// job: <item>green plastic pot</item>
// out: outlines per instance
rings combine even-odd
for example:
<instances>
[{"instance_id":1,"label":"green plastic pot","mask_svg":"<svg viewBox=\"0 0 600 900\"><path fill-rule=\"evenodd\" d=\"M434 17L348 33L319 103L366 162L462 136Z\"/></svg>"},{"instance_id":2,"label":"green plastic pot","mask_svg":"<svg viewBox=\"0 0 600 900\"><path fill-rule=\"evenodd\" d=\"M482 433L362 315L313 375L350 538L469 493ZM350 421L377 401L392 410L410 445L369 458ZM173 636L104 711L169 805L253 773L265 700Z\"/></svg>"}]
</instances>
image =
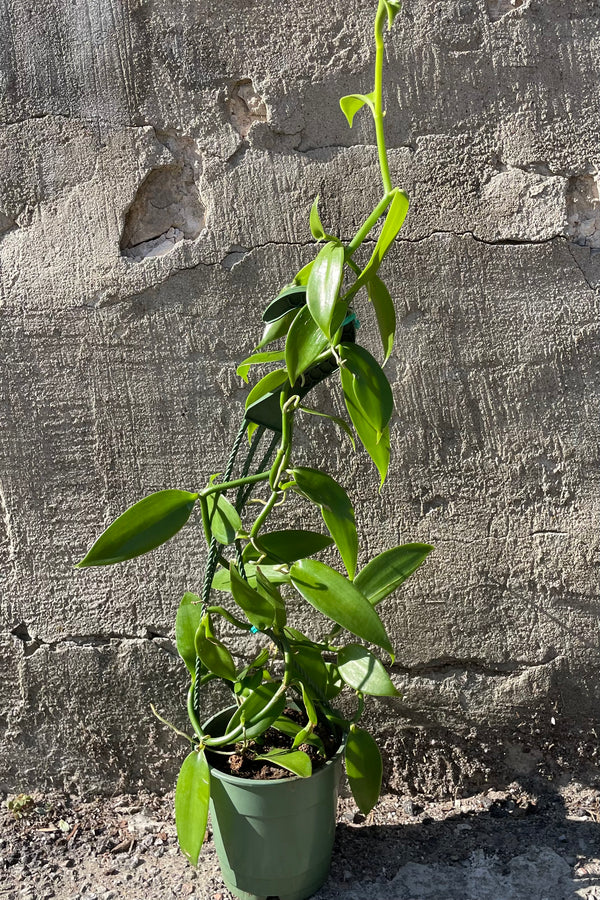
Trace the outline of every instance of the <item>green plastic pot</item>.
<instances>
[{"instance_id":1,"label":"green plastic pot","mask_svg":"<svg viewBox=\"0 0 600 900\"><path fill-rule=\"evenodd\" d=\"M225 886L241 900L264 900L275 897L285 900L303 900L313 894L328 878L335 832L338 787L342 769L343 743L336 755L310 778L292 777L266 781L245 779L226 774L211 766L210 810L214 840ZM207 720L204 729L213 735L223 733L234 708L219 713Z\"/></svg>"}]
</instances>

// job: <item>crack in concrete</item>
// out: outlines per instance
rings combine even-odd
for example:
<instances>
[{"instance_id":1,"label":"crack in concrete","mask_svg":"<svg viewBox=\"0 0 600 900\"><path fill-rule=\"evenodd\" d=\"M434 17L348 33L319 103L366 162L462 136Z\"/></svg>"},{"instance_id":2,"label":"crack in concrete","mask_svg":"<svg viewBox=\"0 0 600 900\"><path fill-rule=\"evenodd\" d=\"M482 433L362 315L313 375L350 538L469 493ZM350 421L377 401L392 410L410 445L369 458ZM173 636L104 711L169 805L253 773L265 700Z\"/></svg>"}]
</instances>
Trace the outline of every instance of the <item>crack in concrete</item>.
<instances>
[{"instance_id":1,"label":"crack in concrete","mask_svg":"<svg viewBox=\"0 0 600 900\"><path fill-rule=\"evenodd\" d=\"M46 641L34 635L30 635L28 627L25 623L20 623L11 630L10 634L23 644L23 655L27 657L31 656L41 649L45 648L51 652L55 652L63 646L70 646L85 649L94 649L109 646L114 642L118 643L148 641L152 642L169 655L178 656L175 644L168 636L148 630L146 635L134 635L111 632L99 634L70 635L51 641Z\"/></svg>"},{"instance_id":2,"label":"crack in concrete","mask_svg":"<svg viewBox=\"0 0 600 900\"><path fill-rule=\"evenodd\" d=\"M433 676L443 674L449 675L456 673L462 674L466 672L493 677L509 677L522 674L526 670L544 667L552 664L561 656L560 652L543 661L516 660L504 663L498 662L489 662L485 660L475 658L443 657L406 667L396 664L392 667L392 671L413 677L418 676Z\"/></svg>"},{"instance_id":3,"label":"crack in concrete","mask_svg":"<svg viewBox=\"0 0 600 900\"><path fill-rule=\"evenodd\" d=\"M598 286L593 285L583 267L579 261L575 253L571 242L567 240L566 243L571 257L576 266L579 270L584 280L587 285L592 291L597 292L598 290Z\"/></svg>"}]
</instances>

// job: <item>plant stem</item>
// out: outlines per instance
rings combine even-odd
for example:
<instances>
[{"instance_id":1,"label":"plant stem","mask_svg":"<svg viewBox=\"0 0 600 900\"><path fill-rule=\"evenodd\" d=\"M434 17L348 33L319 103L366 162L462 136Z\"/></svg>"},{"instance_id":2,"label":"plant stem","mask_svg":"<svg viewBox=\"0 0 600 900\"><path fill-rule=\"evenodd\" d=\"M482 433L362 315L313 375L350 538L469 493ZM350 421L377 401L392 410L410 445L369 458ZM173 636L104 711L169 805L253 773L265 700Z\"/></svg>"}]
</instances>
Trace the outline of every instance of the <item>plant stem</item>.
<instances>
[{"instance_id":1,"label":"plant stem","mask_svg":"<svg viewBox=\"0 0 600 900\"><path fill-rule=\"evenodd\" d=\"M376 48L374 102L374 116L378 154L384 190L388 194L392 188L389 170L384 132L384 119L382 93L383 77L383 58L384 52L383 29L386 16L386 11L383 0L379 0L374 27Z\"/></svg>"},{"instance_id":2,"label":"plant stem","mask_svg":"<svg viewBox=\"0 0 600 900\"><path fill-rule=\"evenodd\" d=\"M381 200L372 212L351 241L346 248L345 254L347 259L352 256L367 236L371 230L376 224L382 214L384 213L392 199L391 189Z\"/></svg>"}]
</instances>

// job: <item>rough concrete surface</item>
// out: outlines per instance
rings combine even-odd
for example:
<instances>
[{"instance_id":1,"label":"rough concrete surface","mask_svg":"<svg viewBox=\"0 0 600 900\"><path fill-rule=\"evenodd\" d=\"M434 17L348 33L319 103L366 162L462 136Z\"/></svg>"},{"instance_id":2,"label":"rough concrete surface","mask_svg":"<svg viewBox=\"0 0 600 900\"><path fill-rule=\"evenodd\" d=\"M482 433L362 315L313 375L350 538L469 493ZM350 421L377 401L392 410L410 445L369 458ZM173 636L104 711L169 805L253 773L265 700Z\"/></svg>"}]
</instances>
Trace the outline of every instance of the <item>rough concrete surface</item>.
<instances>
[{"instance_id":1,"label":"rough concrete surface","mask_svg":"<svg viewBox=\"0 0 600 900\"><path fill-rule=\"evenodd\" d=\"M197 519L170 545L140 560L105 570L74 572L72 566L109 522L132 502L161 487L199 488L222 466L246 396L234 366L256 344L262 307L315 252L307 212L318 192L327 229L349 238L380 196L377 153L366 114L349 130L337 104L340 94L371 89L373 2L300 0L292 4L212 0L44 3L8 0L0 49L0 428L0 560L2 569L0 661L0 786L11 791L53 785L107 791L144 786L162 791L172 784L182 749L150 716L151 701L170 719L183 723L184 669L173 656L173 618L181 593L200 586L203 562ZM597 778L600 653L598 567L599 447L600 123L600 4L595 0L408 0L387 42L385 96L392 177L413 199L409 217L385 265L385 278L399 307L397 345L388 367L396 400L390 477L380 496L365 454L349 455L347 445L328 424L302 423L300 462L309 446L351 491L363 533L361 561L397 542L425 539L436 551L383 613L398 652L393 673L405 699L372 704L367 715L386 746L386 783L398 790L421 790L433 796L524 776ZM378 353L365 300L357 304L367 345Z\"/></svg>"}]
</instances>

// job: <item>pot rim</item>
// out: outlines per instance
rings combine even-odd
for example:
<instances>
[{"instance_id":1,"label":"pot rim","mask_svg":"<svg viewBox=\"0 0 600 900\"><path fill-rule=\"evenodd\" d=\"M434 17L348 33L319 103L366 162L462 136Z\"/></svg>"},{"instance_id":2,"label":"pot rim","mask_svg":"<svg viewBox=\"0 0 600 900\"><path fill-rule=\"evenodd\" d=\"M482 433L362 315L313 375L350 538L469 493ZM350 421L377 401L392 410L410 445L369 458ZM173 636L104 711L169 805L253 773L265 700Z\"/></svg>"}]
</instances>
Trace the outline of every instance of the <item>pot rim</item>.
<instances>
[{"instance_id":1,"label":"pot rim","mask_svg":"<svg viewBox=\"0 0 600 900\"><path fill-rule=\"evenodd\" d=\"M226 773L217 768L208 759L211 776L223 781L241 786L253 787L259 785L261 790L284 783L307 782L326 773L327 768L337 763L344 753L346 744L347 734L344 734L339 747L334 756L327 760L323 766L307 778L295 775L274 779L265 780L244 778ZM226 712L235 711L236 706L222 708L207 719L202 727L206 729L217 717ZM210 748L206 747L208 758L210 754Z\"/></svg>"}]
</instances>

